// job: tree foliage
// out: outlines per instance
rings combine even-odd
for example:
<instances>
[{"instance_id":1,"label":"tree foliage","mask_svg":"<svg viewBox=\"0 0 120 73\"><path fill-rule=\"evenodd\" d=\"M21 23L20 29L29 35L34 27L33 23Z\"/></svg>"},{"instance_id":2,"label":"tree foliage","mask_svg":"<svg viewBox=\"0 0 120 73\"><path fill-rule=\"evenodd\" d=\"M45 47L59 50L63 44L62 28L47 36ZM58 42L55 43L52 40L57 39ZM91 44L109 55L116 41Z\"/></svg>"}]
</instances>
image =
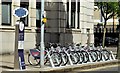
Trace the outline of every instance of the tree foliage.
<instances>
[{"instance_id":1,"label":"tree foliage","mask_svg":"<svg viewBox=\"0 0 120 73\"><path fill-rule=\"evenodd\" d=\"M118 2L95 2L95 5L100 9L102 16L104 19L106 21L116 15L118 15L119 9ZM106 25L105 23L104 27Z\"/></svg>"},{"instance_id":2,"label":"tree foliage","mask_svg":"<svg viewBox=\"0 0 120 73\"><path fill-rule=\"evenodd\" d=\"M102 45L104 48L105 44L105 36L106 30L107 20L111 18L116 15L119 15L119 6L118 2L95 2L95 5L100 9L102 17L104 18L104 27L103 40Z\"/></svg>"}]
</instances>

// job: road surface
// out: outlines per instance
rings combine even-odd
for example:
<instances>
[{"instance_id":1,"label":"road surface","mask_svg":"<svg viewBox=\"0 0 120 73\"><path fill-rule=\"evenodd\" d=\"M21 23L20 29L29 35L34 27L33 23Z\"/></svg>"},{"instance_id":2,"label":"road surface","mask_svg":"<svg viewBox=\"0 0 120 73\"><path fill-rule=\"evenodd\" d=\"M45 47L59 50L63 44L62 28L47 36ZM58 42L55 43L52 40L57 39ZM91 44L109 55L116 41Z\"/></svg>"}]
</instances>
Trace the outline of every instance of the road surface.
<instances>
[{"instance_id":1,"label":"road surface","mask_svg":"<svg viewBox=\"0 0 120 73\"><path fill-rule=\"evenodd\" d=\"M110 65L112 66L107 66L101 67L90 69L81 70L77 69L72 72L76 72L77 73L77 72L90 73L104 73L105 72L114 73L112 72L116 73L120 73L120 65Z\"/></svg>"}]
</instances>

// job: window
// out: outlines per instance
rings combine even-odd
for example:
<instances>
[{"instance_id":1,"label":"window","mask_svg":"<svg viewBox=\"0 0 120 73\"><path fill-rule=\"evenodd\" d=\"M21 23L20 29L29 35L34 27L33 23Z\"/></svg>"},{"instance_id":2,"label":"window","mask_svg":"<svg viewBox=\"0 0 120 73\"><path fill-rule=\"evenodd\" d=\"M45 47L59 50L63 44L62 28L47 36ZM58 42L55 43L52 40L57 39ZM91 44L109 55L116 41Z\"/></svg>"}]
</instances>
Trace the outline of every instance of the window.
<instances>
[{"instance_id":1,"label":"window","mask_svg":"<svg viewBox=\"0 0 120 73\"><path fill-rule=\"evenodd\" d=\"M10 3L6 2L2 2L2 25L11 25L11 3L9 2Z\"/></svg>"},{"instance_id":2,"label":"window","mask_svg":"<svg viewBox=\"0 0 120 73\"><path fill-rule=\"evenodd\" d=\"M80 2L77 3L77 11L76 8L76 2L71 2L71 9L69 9L69 2L67 2L67 23L66 28L75 28L79 29L80 19L80 15L79 17L80 13ZM70 12L70 16L69 14L69 10L71 10ZM77 13L77 18L76 17L76 11ZM77 20L77 21L76 23L76 18ZM70 18L70 22L69 20ZM77 27L76 28L76 26L77 26Z\"/></svg>"},{"instance_id":3,"label":"window","mask_svg":"<svg viewBox=\"0 0 120 73\"><path fill-rule=\"evenodd\" d=\"M78 20L77 25L78 23L77 28L78 30L80 27L79 28L80 24L80 2L78 2L78 11L77 9L78 16Z\"/></svg>"},{"instance_id":4,"label":"window","mask_svg":"<svg viewBox=\"0 0 120 73\"><path fill-rule=\"evenodd\" d=\"M20 5L20 7L26 8L28 10L29 3L27 2L21 2ZM22 20L25 24L25 26L28 26L28 15L27 17L21 18L19 19Z\"/></svg>"},{"instance_id":5,"label":"window","mask_svg":"<svg viewBox=\"0 0 120 73\"><path fill-rule=\"evenodd\" d=\"M37 2L36 5L36 27L39 27L40 29L41 25L41 2ZM37 0L37 1L38 1L39 0ZM46 28L46 25L45 26Z\"/></svg>"},{"instance_id":6,"label":"window","mask_svg":"<svg viewBox=\"0 0 120 73\"><path fill-rule=\"evenodd\" d=\"M75 28L75 12L73 11L71 11L71 28Z\"/></svg>"},{"instance_id":7,"label":"window","mask_svg":"<svg viewBox=\"0 0 120 73\"><path fill-rule=\"evenodd\" d=\"M40 27L41 25L40 26L41 20L41 3L39 2L37 2L36 9L36 27Z\"/></svg>"}]
</instances>

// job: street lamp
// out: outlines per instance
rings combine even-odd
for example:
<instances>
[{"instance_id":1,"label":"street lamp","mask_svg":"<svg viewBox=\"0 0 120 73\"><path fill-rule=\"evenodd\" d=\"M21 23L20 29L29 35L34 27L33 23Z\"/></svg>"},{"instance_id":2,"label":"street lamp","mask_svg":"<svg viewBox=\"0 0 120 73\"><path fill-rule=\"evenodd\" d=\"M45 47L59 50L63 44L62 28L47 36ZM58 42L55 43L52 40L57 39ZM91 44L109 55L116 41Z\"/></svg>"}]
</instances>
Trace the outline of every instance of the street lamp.
<instances>
[{"instance_id":1,"label":"street lamp","mask_svg":"<svg viewBox=\"0 0 120 73\"><path fill-rule=\"evenodd\" d=\"M44 23L42 22L44 14L44 0L41 0L41 39L40 52L40 66L41 68L44 67Z\"/></svg>"}]
</instances>

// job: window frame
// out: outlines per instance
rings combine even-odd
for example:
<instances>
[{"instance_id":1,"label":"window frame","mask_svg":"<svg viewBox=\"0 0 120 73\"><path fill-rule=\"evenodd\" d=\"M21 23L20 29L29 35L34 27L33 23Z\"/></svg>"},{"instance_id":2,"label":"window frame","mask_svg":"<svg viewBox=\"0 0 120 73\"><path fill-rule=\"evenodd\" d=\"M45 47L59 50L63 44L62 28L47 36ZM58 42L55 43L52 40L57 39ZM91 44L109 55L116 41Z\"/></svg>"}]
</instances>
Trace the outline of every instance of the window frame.
<instances>
[{"instance_id":1,"label":"window frame","mask_svg":"<svg viewBox=\"0 0 120 73\"><path fill-rule=\"evenodd\" d=\"M25 9L29 10L29 2L22 2L21 0L20 5L20 7L27 8ZM28 27L29 19L28 14L27 17L21 18L19 19L25 23L25 27Z\"/></svg>"},{"instance_id":2,"label":"window frame","mask_svg":"<svg viewBox=\"0 0 120 73\"><path fill-rule=\"evenodd\" d=\"M71 0L71 16L70 14L71 18L71 22L70 23L72 24L69 24L69 2L67 2L67 19L66 28L78 29L80 29L79 25L80 27L80 2L78 0L77 6L78 6L77 10L76 9L76 2L72 2ZM76 24L76 20L75 22L76 16L76 11L77 11L77 17L78 21L77 20L77 25ZM73 15L74 13L74 18L72 17ZM77 26L77 28L75 27ZM74 22L73 23L73 21L74 21ZM69 25L70 25L70 26L69 27Z\"/></svg>"},{"instance_id":3,"label":"window frame","mask_svg":"<svg viewBox=\"0 0 120 73\"><path fill-rule=\"evenodd\" d=\"M10 11L9 9L10 15L10 19L9 17L10 22L8 23L3 23L3 22L2 20L2 25L9 26L11 26L12 18L11 19L12 15L11 13L13 12L11 12L12 10L11 6L12 8L12 3L10 2L2 2L2 5L5 4L6 5L10 5ZM2 16L1 18L4 19L2 17L3 17L3 13L2 12ZM1 7L2 10L2 6Z\"/></svg>"},{"instance_id":4,"label":"window frame","mask_svg":"<svg viewBox=\"0 0 120 73\"><path fill-rule=\"evenodd\" d=\"M37 16L36 17L36 23L36 27L40 28L41 27L40 22L41 24L41 14L39 17L40 17L38 21L37 18ZM36 15L37 15L37 8L39 10L40 10L41 13L41 2L37 2L36 5ZM39 22L39 25L37 25L38 24Z\"/></svg>"}]
</instances>

